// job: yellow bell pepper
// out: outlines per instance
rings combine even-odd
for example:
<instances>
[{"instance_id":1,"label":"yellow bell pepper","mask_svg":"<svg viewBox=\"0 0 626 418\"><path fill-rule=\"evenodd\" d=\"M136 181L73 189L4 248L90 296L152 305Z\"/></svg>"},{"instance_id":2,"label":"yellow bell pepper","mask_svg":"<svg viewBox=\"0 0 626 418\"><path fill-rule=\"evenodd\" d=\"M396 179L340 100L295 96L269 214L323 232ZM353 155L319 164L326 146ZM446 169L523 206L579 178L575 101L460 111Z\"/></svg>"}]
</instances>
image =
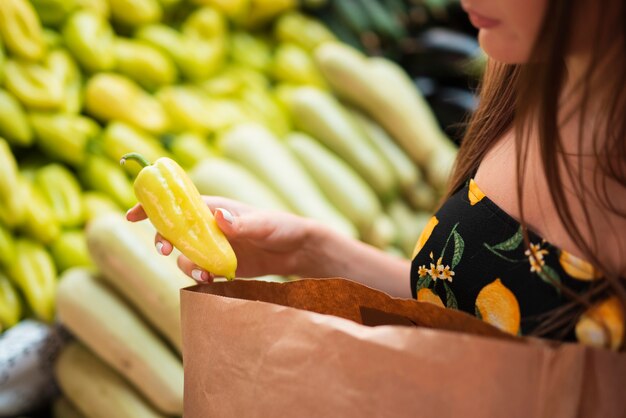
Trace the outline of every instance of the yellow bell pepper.
<instances>
[{"instance_id":1,"label":"yellow bell pepper","mask_svg":"<svg viewBox=\"0 0 626 418\"><path fill-rule=\"evenodd\" d=\"M173 59L185 78L196 81L203 80L216 73L224 64L227 51L226 39L222 36L211 39L206 39L193 36L186 36L167 26L158 24L144 26L136 32L135 38L143 40L167 52Z\"/></svg>"},{"instance_id":2,"label":"yellow bell pepper","mask_svg":"<svg viewBox=\"0 0 626 418\"><path fill-rule=\"evenodd\" d=\"M193 131L203 134L212 133L246 121L250 121L250 117L241 103L230 99L211 99L197 90L179 86L174 86L161 90L156 96L167 111L172 123L172 127L178 131Z\"/></svg>"},{"instance_id":3,"label":"yellow bell pepper","mask_svg":"<svg viewBox=\"0 0 626 418\"><path fill-rule=\"evenodd\" d=\"M114 20L126 26L135 27L157 22L161 19L162 11L160 4L157 0L109 0L110 7L112 16Z\"/></svg>"},{"instance_id":4,"label":"yellow bell pepper","mask_svg":"<svg viewBox=\"0 0 626 418\"><path fill-rule=\"evenodd\" d=\"M183 23L181 27L182 33L186 36L207 40L225 36L227 32L227 24L222 14L210 7L202 7L191 13Z\"/></svg>"},{"instance_id":5,"label":"yellow bell pepper","mask_svg":"<svg viewBox=\"0 0 626 418\"><path fill-rule=\"evenodd\" d=\"M85 161L88 142L97 137L100 132L100 127L96 122L85 116L72 114L54 113L30 113L29 119L36 134L38 146L48 155L53 158L73 166L79 166Z\"/></svg>"},{"instance_id":6,"label":"yellow bell pepper","mask_svg":"<svg viewBox=\"0 0 626 418\"><path fill-rule=\"evenodd\" d=\"M186 77L193 81L204 80L217 72L223 65L226 60L227 50L227 44L225 38L216 38L210 41L206 41L195 38L184 38L184 49L188 53L179 58L181 70Z\"/></svg>"},{"instance_id":7,"label":"yellow bell pepper","mask_svg":"<svg viewBox=\"0 0 626 418\"><path fill-rule=\"evenodd\" d=\"M110 9L109 5L108 0L77 0L77 4L79 9L85 9L95 13L101 16L105 19L108 19L110 15Z\"/></svg>"},{"instance_id":8,"label":"yellow bell pepper","mask_svg":"<svg viewBox=\"0 0 626 418\"><path fill-rule=\"evenodd\" d=\"M322 75L318 69L307 51L295 44L291 43L280 43L275 51L272 72L273 75L278 81L300 85L311 85L320 88L328 88Z\"/></svg>"},{"instance_id":9,"label":"yellow bell pepper","mask_svg":"<svg viewBox=\"0 0 626 418\"><path fill-rule=\"evenodd\" d=\"M49 322L54 318L54 301L56 292L57 276L57 272L53 261L50 255L42 245L33 241L21 238L16 241L16 257L10 265L7 270L8 275L21 290L32 310L39 319Z\"/></svg>"},{"instance_id":10,"label":"yellow bell pepper","mask_svg":"<svg viewBox=\"0 0 626 418\"><path fill-rule=\"evenodd\" d=\"M251 0L191 0L191 3L198 5L205 6L210 6L214 8L226 16L230 18L234 18L242 16L243 14L247 12L251 2Z\"/></svg>"},{"instance_id":11,"label":"yellow bell pepper","mask_svg":"<svg viewBox=\"0 0 626 418\"><path fill-rule=\"evenodd\" d=\"M0 266L5 266L9 264L15 256L15 248L13 236L11 232L3 225L0 222Z\"/></svg>"},{"instance_id":12,"label":"yellow bell pepper","mask_svg":"<svg viewBox=\"0 0 626 418\"><path fill-rule=\"evenodd\" d=\"M243 80L236 76L230 73L227 70L222 72L199 84L203 91L207 93L211 97L217 97L234 96L240 93L244 86Z\"/></svg>"},{"instance_id":13,"label":"yellow bell pepper","mask_svg":"<svg viewBox=\"0 0 626 418\"><path fill-rule=\"evenodd\" d=\"M95 12L88 10L79 10L71 15L64 25L62 32L65 44L72 54L83 68L90 72L106 71L112 69L115 65L114 42L114 32L108 21L102 16Z\"/></svg>"},{"instance_id":14,"label":"yellow bell pepper","mask_svg":"<svg viewBox=\"0 0 626 418\"><path fill-rule=\"evenodd\" d=\"M308 51L313 51L316 47L325 42L337 40L336 38L328 28L318 21L314 19L297 12L290 12L284 14L278 18L274 28L274 34L278 41L295 43L297 45Z\"/></svg>"},{"instance_id":15,"label":"yellow bell pepper","mask_svg":"<svg viewBox=\"0 0 626 418\"><path fill-rule=\"evenodd\" d=\"M121 160L122 165L128 159L137 161L143 166L134 183L135 194L152 223L158 231L195 264L214 274L234 279L237 266L237 261L234 251L218 226L211 212L193 183L180 166L174 161L168 158L161 158L152 165L137 153L130 153L123 156Z\"/></svg>"},{"instance_id":16,"label":"yellow bell pepper","mask_svg":"<svg viewBox=\"0 0 626 418\"><path fill-rule=\"evenodd\" d=\"M47 26L56 26L62 23L69 14L78 7L77 0L30 0L36 11L42 23Z\"/></svg>"},{"instance_id":17,"label":"yellow bell pepper","mask_svg":"<svg viewBox=\"0 0 626 418\"><path fill-rule=\"evenodd\" d=\"M271 20L277 16L294 9L298 6L298 0L251 0L248 9L245 14L243 14L235 18L236 23L239 25L249 29L253 29L257 28Z\"/></svg>"},{"instance_id":18,"label":"yellow bell pepper","mask_svg":"<svg viewBox=\"0 0 626 418\"><path fill-rule=\"evenodd\" d=\"M59 272L62 272L70 268L82 266L87 267L93 265L87 246L85 232L81 229L71 230L63 231L57 240L50 245L50 251L53 259Z\"/></svg>"},{"instance_id":19,"label":"yellow bell pepper","mask_svg":"<svg viewBox=\"0 0 626 418\"><path fill-rule=\"evenodd\" d=\"M55 110L60 108L63 104L65 93L63 80L55 74L47 64L43 65L31 62L8 59L5 65L5 86L25 107L40 110Z\"/></svg>"},{"instance_id":20,"label":"yellow bell pepper","mask_svg":"<svg viewBox=\"0 0 626 418\"><path fill-rule=\"evenodd\" d=\"M81 188L73 174L66 168L59 164L54 163L44 166L36 171L34 182L52 209L56 218L63 227L76 227L81 225L84 220L84 212L83 203L81 197Z\"/></svg>"},{"instance_id":21,"label":"yellow bell pepper","mask_svg":"<svg viewBox=\"0 0 626 418\"><path fill-rule=\"evenodd\" d=\"M44 41L47 50L52 50L63 47L63 39L60 33L52 29L44 28L42 34Z\"/></svg>"},{"instance_id":22,"label":"yellow bell pepper","mask_svg":"<svg viewBox=\"0 0 626 418\"><path fill-rule=\"evenodd\" d=\"M7 277L0 271L0 331L11 327L18 323L22 313L22 307L19 295L12 285Z\"/></svg>"},{"instance_id":23,"label":"yellow bell pepper","mask_svg":"<svg viewBox=\"0 0 626 418\"><path fill-rule=\"evenodd\" d=\"M87 223L103 215L110 213L120 213L121 211L119 206L108 196L102 192L92 191L88 191L83 193L82 197L85 210L85 219Z\"/></svg>"},{"instance_id":24,"label":"yellow bell pepper","mask_svg":"<svg viewBox=\"0 0 626 418\"><path fill-rule=\"evenodd\" d=\"M0 84L2 84L4 80L4 66L7 58L3 43L1 37L0 38Z\"/></svg>"},{"instance_id":25,"label":"yellow bell pepper","mask_svg":"<svg viewBox=\"0 0 626 418\"><path fill-rule=\"evenodd\" d=\"M18 171L17 167L17 163L6 141L0 138L0 221L7 226L14 227L20 224L25 214L25 204L24 193Z\"/></svg>"},{"instance_id":26,"label":"yellow bell pepper","mask_svg":"<svg viewBox=\"0 0 626 418\"><path fill-rule=\"evenodd\" d=\"M62 83L65 92L63 102L60 108L62 112L77 114L82 110L82 79L79 67L68 52L63 49L56 49L49 54L47 61L50 69Z\"/></svg>"},{"instance_id":27,"label":"yellow bell pepper","mask_svg":"<svg viewBox=\"0 0 626 418\"><path fill-rule=\"evenodd\" d=\"M20 225L20 229L27 235L44 244L48 244L56 239L60 233L60 225L52 209L43 195L31 182L25 178L21 178L21 186L24 193L25 201L25 206L23 222Z\"/></svg>"},{"instance_id":28,"label":"yellow bell pepper","mask_svg":"<svg viewBox=\"0 0 626 418\"><path fill-rule=\"evenodd\" d=\"M129 124L152 133L161 133L166 131L170 125L167 115L158 101L146 92L137 84L128 78L121 75L110 73L99 73L92 77L87 83L85 90L85 107L88 113L102 121L118 120Z\"/></svg>"},{"instance_id":29,"label":"yellow bell pepper","mask_svg":"<svg viewBox=\"0 0 626 418\"><path fill-rule=\"evenodd\" d=\"M239 97L242 103L254 120L259 122L269 128L273 132L280 137L286 135L291 129L290 120L287 113L282 109L280 105L267 89L251 88L247 88L242 91Z\"/></svg>"},{"instance_id":30,"label":"yellow bell pepper","mask_svg":"<svg viewBox=\"0 0 626 418\"><path fill-rule=\"evenodd\" d=\"M162 140L168 150L172 153L173 157L184 169L192 169L196 164L205 159L211 158L215 156L215 152L208 142L207 138L199 134L191 132L187 132L176 135L166 135Z\"/></svg>"},{"instance_id":31,"label":"yellow bell pepper","mask_svg":"<svg viewBox=\"0 0 626 418\"><path fill-rule=\"evenodd\" d=\"M7 139L11 144L19 146L30 146L33 142L33 132L29 124L23 107L19 101L10 93L4 90L0 89L0 135Z\"/></svg>"},{"instance_id":32,"label":"yellow bell pepper","mask_svg":"<svg viewBox=\"0 0 626 418\"><path fill-rule=\"evenodd\" d=\"M117 38L115 42L116 71L125 75L139 83L140 85L149 90L153 90L163 85L171 84L177 80L177 69L172 59L165 53L145 41Z\"/></svg>"},{"instance_id":33,"label":"yellow bell pepper","mask_svg":"<svg viewBox=\"0 0 626 418\"><path fill-rule=\"evenodd\" d=\"M167 152L156 138L144 132L122 122L112 122L108 124L100 138L100 143L103 153L116 162L121 155L134 151L140 152L148 158L155 160L161 157L170 156ZM138 168L129 166L125 168L130 174L135 175L139 172Z\"/></svg>"},{"instance_id":34,"label":"yellow bell pepper","mask_svg":"<svg viewBox=\"0 0 626 418\"><path fill-rule=\"evenodd\" d=\"M244 89L250 88L263 89L269 89L271 85L269 78L265 75L248 67L235 64L232 64L223 69L223 73L229 74L239 79L243 85Z\"/></svg>"},{"instance_id":35,"label":"yellow bell pepper","mask_svg":"<svg viewBox=\"0 0 626 418\"><path fill-rule=\"evenodd\" d=\"M42 34L42 27L36 12L31 3L27 0L2 0L0 3L0 34L10 52L16 56L24 59L36 61L42 58L45 53L45 46Z\"/></svg>"},{"instance_id":36,"label":"yellow bell pepper","mask_svg":"<svg viewBox=\"0 0 626 418\"><path fill-rule=\"evenodd\" d=\"M203 80L209 77L221 68L226 58L226 36L216 36L212 38L200 36L217 29L206 28L195 21L193 25L187 24L186 34L180 33L173 29L164 25L148 25L142 28L135 34L135 38L143 40L165 51L171 56L185 78L192 80Z\"/></svg>"},{"instance_id":37,"label":"yellow bell pepper","mask_svg":"<svg viewBox=\"0 0 626 418\"><path fill-rule=\"evenodd\" d=\"M269 42L261 37L253 35L249 33L241 31L237 31L232 34L230 38L230 54L234 63L253 69L260 72L268 72L272 62L272 52Z\"/></svg>"},{"instance_id":38,"label":"yellow bell pepper","mask_svg":"<svg viewBox=\"0 0 626 418\"><path fill-rule=\"evenodd\" d=\"M136 202L133 192L132 185L123 169L118 165L105 157L96 155L90 155L84 164L80 167L79 176L84 185L89 188L99 192L113 199L122 209L126 210L133 206Z\"/></svg>"}]
</instances>

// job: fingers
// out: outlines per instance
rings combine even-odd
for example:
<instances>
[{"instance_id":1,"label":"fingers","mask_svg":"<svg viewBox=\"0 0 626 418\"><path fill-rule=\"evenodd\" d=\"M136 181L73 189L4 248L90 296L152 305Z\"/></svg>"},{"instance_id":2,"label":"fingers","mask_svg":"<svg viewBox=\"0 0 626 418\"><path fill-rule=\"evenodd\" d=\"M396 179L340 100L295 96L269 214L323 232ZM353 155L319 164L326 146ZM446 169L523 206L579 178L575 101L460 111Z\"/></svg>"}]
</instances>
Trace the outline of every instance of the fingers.
<instances>
[{"instance_id":1,"label":"fingers","mask_svg":"<svg viewBox=\"0 0 626 418\"><path fill-rule=\"evenodd\" d=\"M155 238L155 247L158 253L162 255L167 256L173 251L173 245L159 233L156 233Z\"/></svg>"},{"instance_id":2,"label":"fingers","mask_svg":"<svg viewBox=\"0 0 626 418\"><path fill-rule=\"evenodd\" d=\"M213 282L214 276L210 273L196 265L193 262L183 255L180 255L177 260L178 267L186 274L195 280L200 283L209 283Z\"/></svg>"},{"instance_id":3,"label":"fingers","mask_svg":"<svg viewBox=\"0 0 626 418\"><path fill-rule=\"evenodd\" d=\"M132 221L130 222L135 222L143 220L147 218L147 216L143 208L140 204L137 204L127 211L126 216L127 220Z\"/></svg>"},{"instance_id":4,"label":"fingers","mask_svg":"<svg viewBox=\"0 0 626 418\"><path fill-rule=\"evenodd\" d=\"M202 197L204 201L213 213L218 208L225 208L231 213L236 216L258 210L258 209L238 201L223 197L219 196L209 196L203 195Z\"/></svg>"},{"instance_id":5,"label":"fingers","mask_svg":"<svg viewBox=\"0 0 626 418\"><path fill-rule=\"evenodd\" d=\"M214 212L214 216L216 220L218 226L226 236L233 236L236 231L236 221L235 217L229 210L222 208L216 208Z\"/></svg>"}]
</instances>

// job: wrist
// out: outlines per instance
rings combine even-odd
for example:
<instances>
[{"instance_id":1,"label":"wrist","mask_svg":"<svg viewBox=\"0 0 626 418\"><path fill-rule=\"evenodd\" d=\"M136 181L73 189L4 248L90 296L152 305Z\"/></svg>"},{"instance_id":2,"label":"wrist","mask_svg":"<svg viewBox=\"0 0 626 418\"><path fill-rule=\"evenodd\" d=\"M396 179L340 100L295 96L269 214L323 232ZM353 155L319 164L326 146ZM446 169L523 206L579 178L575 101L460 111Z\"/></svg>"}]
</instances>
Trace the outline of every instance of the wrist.
<instances>
[{"instance_id":1,"label":"wrist","mask_svg":"<svg viewBox=\"0 0 626 418\"><path fill-rule=\"evenodd\" d=\"M337 246L333 244L337 241L338 233L315 220L307 219L304 228L304 238L299 255L297 264L299 268L294 274L304 277L317 278L329 277L338 275L337 269L331 248Z\"/></svg>"}]
</instances>

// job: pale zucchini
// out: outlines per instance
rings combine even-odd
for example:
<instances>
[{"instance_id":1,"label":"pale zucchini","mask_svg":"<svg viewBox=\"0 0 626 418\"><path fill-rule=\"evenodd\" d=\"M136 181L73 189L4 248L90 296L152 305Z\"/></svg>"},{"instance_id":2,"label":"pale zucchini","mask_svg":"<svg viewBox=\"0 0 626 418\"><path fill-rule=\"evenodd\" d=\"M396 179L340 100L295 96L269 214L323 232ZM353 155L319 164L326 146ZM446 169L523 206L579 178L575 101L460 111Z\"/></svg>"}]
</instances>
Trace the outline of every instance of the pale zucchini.
<instances>
[{"instance_id":1,"label":"pale zucchini","mask_svg":"<svg viewBox=\"0 0 626 418\"><path fill-rule=\"evenodd\" d=\"M351 220L357 227L361 234L370 229L372 224L382 211L382 207L376 194L366 182L346 163L314 139L306 134L294 132L288 135L285 140L290 149L299 160L326 196L340 212Z\"/></svg>"},{"instance_id":2,"label":"pale zucchini","mask_svg":"<svg viewBox=\"0 0 626 418\"><path fill-rule=\"evenodd\" d=\"M256 177L242 165L224 158L214 157L205 160L195 166L189 173L190 177L201 194L227 197L263 209L288 211L288 206L275 192Z\"/></svg>"},{"instance_id":3,"label":"pale zucchini","mask_svg":"<svg viewBox=\"0 0 626 418\"><path fill-rule=\"evenodd\" d=\"M315 137L354 168L372 187L383 201L391 199L397 191L397 183L391 168L388 163L374 148L360 130L343 107L331 94L312 87L301 87L293 91L290 100L290 109L296 128Z\"/></svg>"},{"instance_id":4,"label":"pale zucchini","mask_svg":"<svg viewBox=\"0 0 626 418\"><path fill-rule=\"evenodd\" d=\"M382 58L368 58L353 48L337 43L326 43L315 50L315 58L322 72L335 92L341 97L365 111L388 131L416 163L424 169L429 180L437 188L442 189L446 186L456 155L456 148L441 129L428 105L405 72L393 62Z\"/></svg>"},{"instance_id":5,"label":"pale zucchini","mask_svg":"<svg viewBox=\"0 0 626 418\"><path fill-rule=\"evenodd\" d=\"M168 414L182 414L183 406L183 372L182 363L128 305L101 281L95 278L89 270L76 268L68 271L62 275L57 294L57 309L60 320L72 333L102 359L106 363L122 375L161 412Z\"/></svg>"},{"instance_id":6,"label":"pale zucchini","mask_svg":"<svg viewBox=\"0 0 626 418\"><path fill-rule=\"evenodd\" d=\"M403 191L403 195L406 201L415 209L429 212L434 210L435 206L436 206L438 197L435 191L430 185L425 182L420 182L412 187Z\"/></svg>"},{"instance_id":7,"label":"pale zucchini","mask_svg":"<svg viewBox=\"0 0 626 418\"><path fill-rule=\"evenodd\" d=\"M406 256L411 256L422 231L428 222L432 215L427 212L415 212L403 201L397 200L388 205L387 212L395 224L398 232L396 245L403 250Z\"/></svg>"},{"instance_id":8,"label":"pale zucchini","mask_svg":"<svg viewBox=\"0 0 626 418\"><path fill-rule=\"evenodd\" d=\"M363 233L362 240L383 250L397 240L398 232L395 224L387 214L381 213L370 226L370 228Z\"/></svg>"},{"instance_id":9,"label":"pale zucchini","mask_svg":"<svg viewBox=\"0 0 626 418\"><path fill-rule=\"evenodd\" d=\"M351 115L362 131L381 155L386 159L393 171L401 188L405 190L412 188L418 183L422 181L422 174L420 169L398 145L381 126L359 111L351 109Z\"/></svg>"},{"instance_id":10,"label":"pale zucchini","mask_svg":"<svg viewBox=\"0 0 626 418\"><path fill-rule=\"evenodd\" d=\"M65 396L79 409L82 414L73 416L78 417L83 416L87 418L164 418L164 416L156 412L121 376L90 351L78 343L74 342L65 347L55 363L55 377ZM55 417L62 418L70 418L71 415L67 415L67 407L55 405Z\"/></svg>"},{"instance_id":11,"label":"pale zucchini","mask_svg":"<svg viewBox=\"0 0 626 418\"><path fill-rule=\"evenodd\" d=\"M194 281L177 268L173 259L169 259L158 254L154 247L153 234L139 224L130 223L121 214L107 214L91 222L87 228L87 244L94 263L103 276L103 279L132 304L139 313L181 353L182 349L182 338L181 334L179 290L184 287L195 285Z\"/></svg>"},{"instance_id":12,"label":"pale zucchini","mask_svg":"<svg viewBox=\"0 0 626 418\"><path fill-rule=\"evenodd\" d=\"M304 216L319 220L339 232L352 237L357 237L357 231L354 225L331 205L297 159L289 150L287 146L261 125L253 124L243 124L229 131L222 136L218 144L226 157L236 161L246 167L281 196L294 212Z\"/></svg>"},{"instance_id":13,"label":"pale zucchini","mask_svg":"<svg viewBox=\"0 0 626 418\"><path fill-rule=\"evenodd\" d=\"M53 405L53 418L86 418L86 416L79 411L66 397L60 397L56 399Z\"/></svg>"}]
</instances>

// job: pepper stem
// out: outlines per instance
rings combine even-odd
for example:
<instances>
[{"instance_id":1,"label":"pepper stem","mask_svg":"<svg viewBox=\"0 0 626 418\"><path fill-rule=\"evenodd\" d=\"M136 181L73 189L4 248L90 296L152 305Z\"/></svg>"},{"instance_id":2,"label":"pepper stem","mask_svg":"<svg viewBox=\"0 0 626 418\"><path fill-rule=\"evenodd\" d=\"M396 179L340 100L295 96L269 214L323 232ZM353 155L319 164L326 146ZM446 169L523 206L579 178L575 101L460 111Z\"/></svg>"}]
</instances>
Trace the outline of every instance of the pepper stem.
<instances>
[{"instance_id":1,"label":"pepper stem","mask_svg":"<svg viewBox=\"0 0 626 418\"><path fill-rule=\"evenodd\" d=\"M120 164L123 165L126 163L126 160L134 160L143 167L146 167L152 164L144 157L141 154L134 152L131 153L125 154L120 160Z\"/></svg>"}]
</instances>

